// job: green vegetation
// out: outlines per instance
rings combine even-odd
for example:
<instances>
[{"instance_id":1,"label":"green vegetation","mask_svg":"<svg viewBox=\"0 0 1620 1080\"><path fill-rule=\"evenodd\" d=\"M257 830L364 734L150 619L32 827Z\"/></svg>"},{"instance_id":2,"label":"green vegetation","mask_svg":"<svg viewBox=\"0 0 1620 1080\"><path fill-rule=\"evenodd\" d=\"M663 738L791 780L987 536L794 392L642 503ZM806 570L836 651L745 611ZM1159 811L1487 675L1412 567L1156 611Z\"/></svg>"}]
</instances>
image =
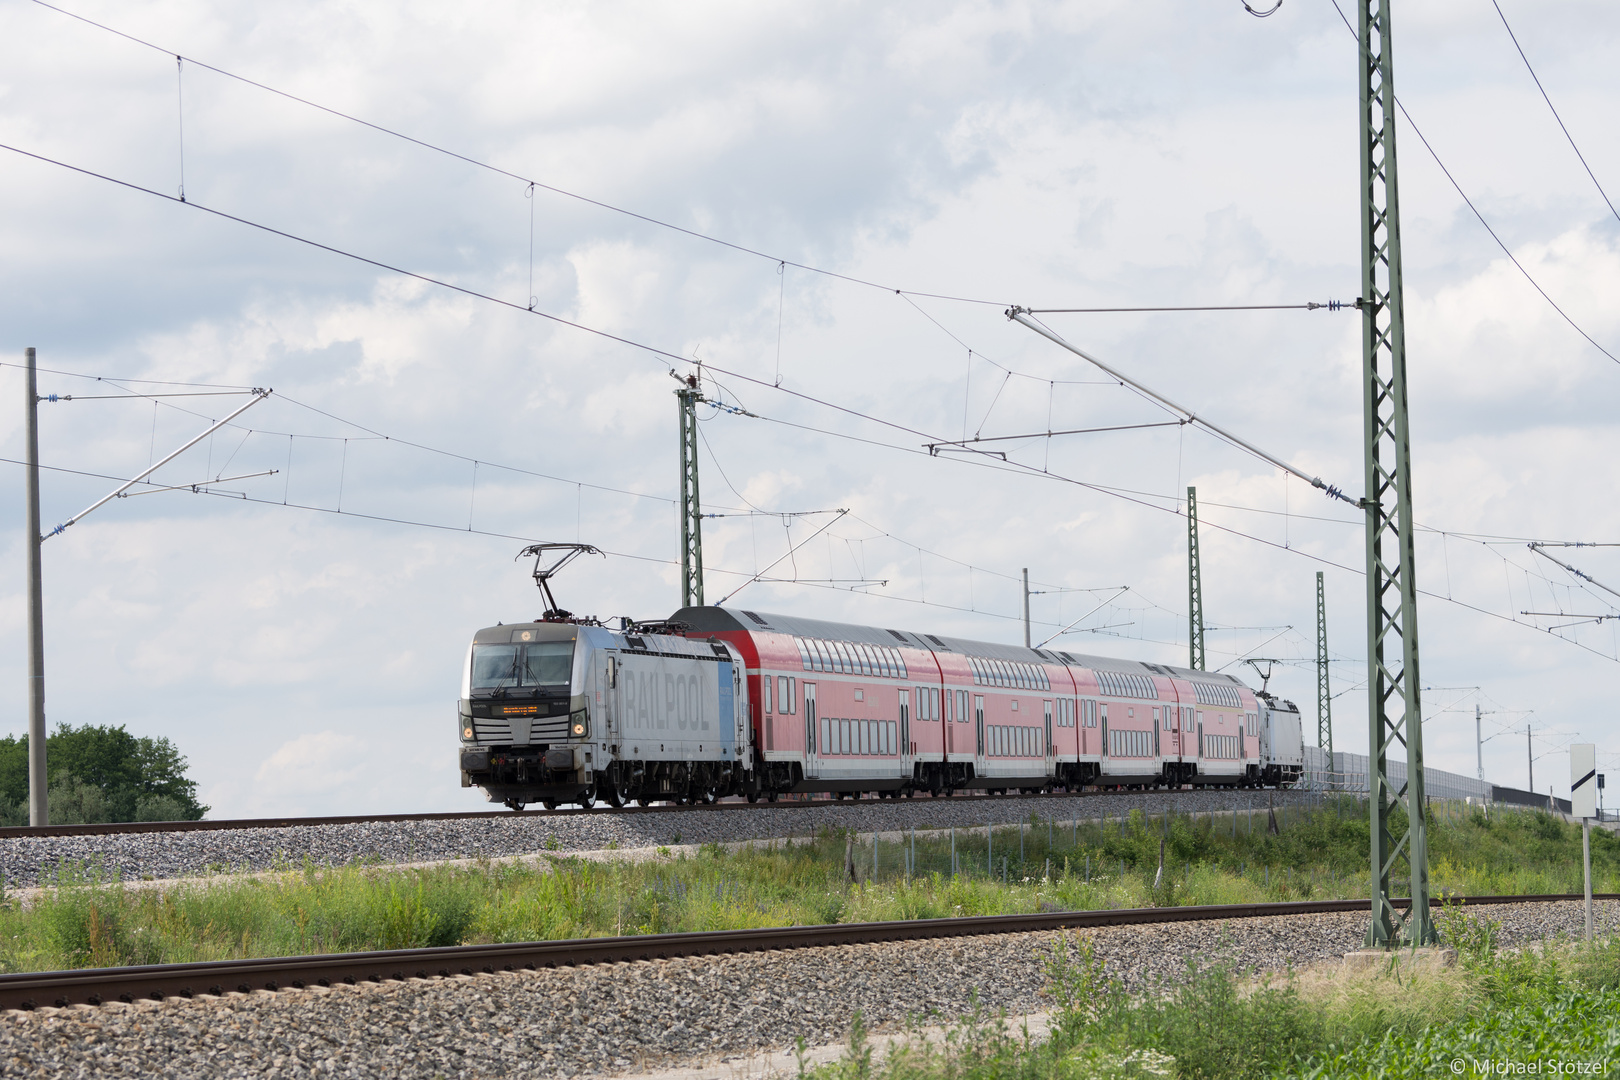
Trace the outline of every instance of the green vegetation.
<instances>
[{"instance_id":1,"label":"green vegetation","mask_svg":"<svg viewBox=\"0 0 1620 1080\"><path fill-rule=\"evenodd\" d=\"M1258 813L1252 835L1244 814L1234 835L1231 816L1095 822L1072 828L1036 818L1021 827L882 838L876 848L840 832L826 832L781 848L705 849L630 863L548 855L543 864L511 862L404 870L378 865L284 867L265 878L222 873L205 882L137 885L102 876L95 866L65 866L26 906L13 897L0 906L0 969L18 971L475 943L1032 912L1365 895L1362 863L1366 825L1346 802L1281 815L1276 835ZM1579 834L1543 813L1439 816L1433 836L1440 851L1472 850L1472 862L1451 862L1436 882L1462 891L1578 891L1568 864L1579 865ZM1607 833L1592 838L1599 890L1615 888L1620 845ZM1157 871L1161 838L1165 849L1164 873Z\"/></svg>"},{"instance_id":2,"label":"green vegetation","mask_svg":"<svg viewBox=\"0 0 1620 1080\"><path fill-rule=\"evenodd\" d=\"M186 777L186 760L167 738L134 737L121 726L62 725L46 739L50 825L113 822L200 819L209 808L196 803L196 783ZM0 738L0 825L28 825L28 736Z\"/></svg>"},{"instance_id":3,"label":"green vegetation","mask_svg":"<svg viewBox=\"0 0 1620 1080\"><path fill-rule=\"evenodd\" d=\"M942 1044L911 1037L877 1065L857 1020L845 1060L809 1072L805 1080L1078 1080L1096 1077L1264 1078L1268 1077L1351 1078L1502 1075L1503 1064L1531 1063L1538 1074L1575 1075L1574 1062L1613 1062L1620 1040L1620 941L1503 951L1496 949L1492 924L1452 909L1441 916L1447 938L1458 944L1461 962L1454 968L1395 962L1358 973L1340 969L1252 980L1226 967L1189 965L1186 975L1134 995L1105 974L1084 939L1071 939L1050 965L1055 1020L1045 1041L1024 1037L997 1018L980 1015L952 1028Z\"/></svg>"}]
</instances>

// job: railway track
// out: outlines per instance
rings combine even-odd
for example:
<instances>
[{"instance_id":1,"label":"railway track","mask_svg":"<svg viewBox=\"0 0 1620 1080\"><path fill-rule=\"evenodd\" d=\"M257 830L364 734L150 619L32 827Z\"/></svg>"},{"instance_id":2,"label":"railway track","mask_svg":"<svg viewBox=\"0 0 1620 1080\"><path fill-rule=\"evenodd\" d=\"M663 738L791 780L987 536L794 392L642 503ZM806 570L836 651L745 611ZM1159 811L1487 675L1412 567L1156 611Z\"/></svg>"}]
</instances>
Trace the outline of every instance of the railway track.
<instances>
[{"instance_id":1,"label":"railway track","mask_svg":"<svg viewBox=\"0 0 1620 1080\"><path fill-rule=\"evenodd\" d=\"M69 825L0 827L0 840L36 837L63 837L175 832L196 832L439 821L557 817L570 818L598 815L623 815L733 812L758 810L809 809L856 805L863 801L878 805L928 805L929 796L914 800L841 800L827 799L750 803L741 801L686 805L665 804L616 808L598 806L592 809L513 810L308 817L281 817L159 822L135 822ZM960 795L943 801L951 802L1067 799L1124 794L1171 796L1182 793L1171 791Z\"/></svg>"},{"instance_id":2,"label":"railway track","mask_svg":"<svg viewBox=\"0 0 1620 1080\"><path fill-rule=\"evenodd\" d=\"M1335 900L1064 912L652 935L470 946L0 975L0 1009L31 1009L254 992L522 971L572 966L828 946L1142 924L1202 921L1371 910L1368 900ZM1472 906L1580 900L1579 894L1451 897L1450 902ZM1620 899L1620 893L1604 893L1593 899Z\"/></svg>"}]
</instances>

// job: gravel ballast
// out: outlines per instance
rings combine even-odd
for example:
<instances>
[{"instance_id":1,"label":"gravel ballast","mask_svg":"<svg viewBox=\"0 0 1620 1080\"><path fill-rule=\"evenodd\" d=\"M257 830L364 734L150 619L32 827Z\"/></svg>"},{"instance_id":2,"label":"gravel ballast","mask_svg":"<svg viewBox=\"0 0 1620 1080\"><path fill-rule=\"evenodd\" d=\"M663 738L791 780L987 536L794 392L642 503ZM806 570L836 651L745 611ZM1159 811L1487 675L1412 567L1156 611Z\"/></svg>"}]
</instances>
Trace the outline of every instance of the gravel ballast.
<instances>
[{"instance_id":1,"label":"gravel ballast","mask_svg":"<svg viewBox=\"0 0 1620 1080\"><path fill-rule=\"evenodd\" d=\"M928 827L982 828L987 822L1012 824L1035 814L1060 820L1114 816L1142 807L1155 814L1172 806L1184 814L1256 809L1308 800L1307 793L1211 790L1093 794L1070 798L867 800L790 808L761 805L745 809L634 813L582 812L553 815L218 830L0 839L0 872L7 887L26 887L48 882L63 863L98 862L102 873L129 879L191 877L219 871L263 871L282 864L342 865L358 860L405 863L532 854L546 849L563 852L807 836L822 829L842 828L864 833Z\"/></svg>"},{"instance_id":2,"label":"gravel ballast","mask_svg":"<svg viewBox=\"0 0 1620 1080\"><path fill-rule=\"evenodd\" d=\"M1035 933L962 939L816 948L774 953L668 960L321 990L293 991L0 1015L0 1071L9 1076L98 1077L560 1077L641 1071L667 1064L789 1048L802 1036L811 1045L842 1040L857 1009L874 1030L891 1030L914 1018L954 1019L980 1008L1013 1015L1050 1008L1045 970L1058 934ZM1157 977L1176 978L1190 956L1229 958L1239 965L1268 971L1338 958L1360 945L1367 916L1356 912L1084 930L1108 968L1138 987ZM1506 905L1488 909L1508 947L1581 929L1583 914L1579 902ZM1620 904L1604 902L1598 916L1605 927L1620 919Z\"/></svg>"}]
</instances>

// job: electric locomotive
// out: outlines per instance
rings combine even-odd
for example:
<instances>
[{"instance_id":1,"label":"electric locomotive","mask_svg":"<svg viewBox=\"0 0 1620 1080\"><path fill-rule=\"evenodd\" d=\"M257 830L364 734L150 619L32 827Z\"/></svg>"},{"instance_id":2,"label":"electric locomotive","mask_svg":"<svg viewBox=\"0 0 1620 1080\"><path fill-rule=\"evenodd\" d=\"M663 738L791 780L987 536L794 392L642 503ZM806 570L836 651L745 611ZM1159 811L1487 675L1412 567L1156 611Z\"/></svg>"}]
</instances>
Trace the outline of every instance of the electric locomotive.
<instances>
[{"instance_id":1,"label":"electric locomotive","mask_svg":"<svg viewBox=\"0 0 1620 1080\"><path fill-rule=\"evenodd\" d=\"M614 806L663 800L711 802L733 791L754 768L741 656L729 645L665 633L615 631L588 623L554 620L496 626L477 631L466 658L460 704L462 785L483 787L489 798L517 809L534 801L551 808L567 801L589 807L599 798Z\"/></svg>"}]
</instances>

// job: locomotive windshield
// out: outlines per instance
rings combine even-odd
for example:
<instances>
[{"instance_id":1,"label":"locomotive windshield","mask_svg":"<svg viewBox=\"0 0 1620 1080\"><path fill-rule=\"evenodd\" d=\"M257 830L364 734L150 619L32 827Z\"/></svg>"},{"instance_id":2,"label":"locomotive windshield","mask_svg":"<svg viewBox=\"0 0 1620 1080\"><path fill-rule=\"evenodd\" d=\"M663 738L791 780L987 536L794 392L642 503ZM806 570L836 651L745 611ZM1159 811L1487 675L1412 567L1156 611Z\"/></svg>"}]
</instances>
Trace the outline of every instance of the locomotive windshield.
<instances>
[{"instance_id":1,"label":"locomotive windshield","mask_svg":"<svg viewBox=\"0 0 1620 1080\"><path fill-rule=\"evenodd\" d=\"M559 689L567 691L570 681L574 643L570 641L474 645L472 657L471 687L474 692L522 688Z\"/></svg>"}]
</instances>

